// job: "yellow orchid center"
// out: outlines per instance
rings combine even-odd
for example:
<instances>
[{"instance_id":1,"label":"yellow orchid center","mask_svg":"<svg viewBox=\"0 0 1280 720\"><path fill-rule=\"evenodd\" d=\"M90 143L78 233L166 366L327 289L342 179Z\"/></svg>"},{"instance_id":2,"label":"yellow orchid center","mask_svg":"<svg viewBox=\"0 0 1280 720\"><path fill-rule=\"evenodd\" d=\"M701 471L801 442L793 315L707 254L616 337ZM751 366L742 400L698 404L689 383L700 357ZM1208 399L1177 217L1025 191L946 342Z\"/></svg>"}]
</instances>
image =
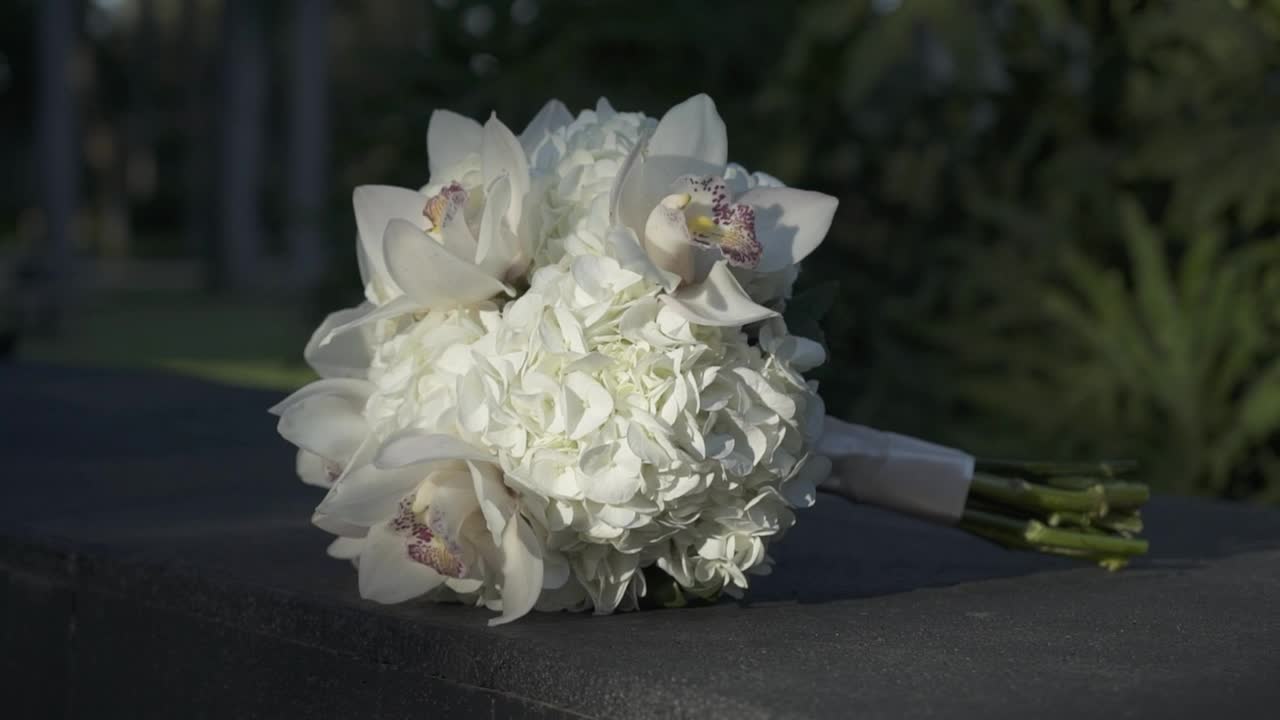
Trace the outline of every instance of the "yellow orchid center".
<instances>
[{"instance_id":1,"label":"yellow orchid center","mask_svg":"<svg viewBox=\"0 0 1280 720\"><path fill-rule=\"evenodd\" d=\"M685 176L676 182L686 191L665 197L663 203L674 198L681 200L679 208L683 211L691 239L695 244L719 249L730 265L746 268L755 268L759 263L762 253L762 247L756 238L754 208L745 204L730 202L724 178L708 176Z\"/></svg>"},{"instance_id":2,"label":"yellow orchid center","mask_svg":"<svg viewBox=\"0 0 1280 720\"><path fill-rule=\"evenodd\" d=\"M428 198L423 209L423 214L429 222L428 231L436 231L442 229L445 224L450 221L459 208L463 207L467 200L467 193L460 183L454 181L447 185L438 193Z\"/></svg>"}]
</instances>

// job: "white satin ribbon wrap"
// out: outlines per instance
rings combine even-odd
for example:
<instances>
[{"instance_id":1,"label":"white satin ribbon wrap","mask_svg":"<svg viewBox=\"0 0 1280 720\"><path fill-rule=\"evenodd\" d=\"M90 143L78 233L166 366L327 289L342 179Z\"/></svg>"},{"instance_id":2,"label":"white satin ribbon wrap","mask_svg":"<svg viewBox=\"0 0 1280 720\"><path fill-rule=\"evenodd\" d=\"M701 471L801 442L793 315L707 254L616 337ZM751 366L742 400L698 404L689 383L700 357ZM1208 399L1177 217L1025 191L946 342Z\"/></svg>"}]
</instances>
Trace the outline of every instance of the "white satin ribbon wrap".
<instances>
[{"instance_id":1,"label":"white satin ribbon wrap","mask_svg":"<svg viewBox=\"0 0 1280 720\"><path fill-rule=\"evenodd\" d=\"M952 524L961 518L974 471L974 458L964 452L911 437L849 423L827 416L817 452L832 460L832 475L821 487L858 502L876 505L926 519Z\"/></svg>"}]
</instances>

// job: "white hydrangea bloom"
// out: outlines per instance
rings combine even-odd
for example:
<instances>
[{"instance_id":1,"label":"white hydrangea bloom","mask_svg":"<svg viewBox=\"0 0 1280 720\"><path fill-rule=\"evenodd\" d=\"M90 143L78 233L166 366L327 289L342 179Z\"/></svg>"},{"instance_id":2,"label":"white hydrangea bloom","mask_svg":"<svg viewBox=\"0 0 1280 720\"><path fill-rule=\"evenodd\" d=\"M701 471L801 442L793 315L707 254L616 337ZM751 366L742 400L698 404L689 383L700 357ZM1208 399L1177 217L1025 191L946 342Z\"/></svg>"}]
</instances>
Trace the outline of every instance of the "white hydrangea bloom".
<instances>
[{"instance_id":1,"label":"white hydrangea bloom","mask_svg":"<svg viewBox=\"0 0 1280 720\"><path fill-rule=\"evenodd\" d=\"M599 612L633 603L641 586L637 570L655 562L693 593L709 595L726 588L746 588L746 574L764 562L764 543L793 523L790 507L811 502L814 484L826 474L825 461L809 456L824 417L821 401L799 373L821 359L821 349L810 341L786 335L780 321L770 321L753 344L741 330L695 326L656 299L657 289L610 258L585 254L535 271L529 290L500 310L475 310L469 317L429 315L380 348L370 375L376 387L365 412L376 433L385 437L405 428L455 436L476 447L493 451L548 549L568 556L575 583ZM583 597L561 592L565 605L579 605Z\"/></svg>"},{"instance_id":2,"label":"white hydrangea bloom","mask_svg":"<svg viewBox=\"0 0 1280 720\"><path fill-rule=\"evenodd\" d=\"M640 113L618 113L603 99L595 110L585 110L572 122L549 134L532 153L531 166L539 177L529 204L538 209L540 224L536 227L535 260L538 266L557 263L565 254L608 254L610 248L606 239L609 226L608 201L617 174L639 139L641 132L654 126L654 121Z\"/></svg>"}]
</instances>

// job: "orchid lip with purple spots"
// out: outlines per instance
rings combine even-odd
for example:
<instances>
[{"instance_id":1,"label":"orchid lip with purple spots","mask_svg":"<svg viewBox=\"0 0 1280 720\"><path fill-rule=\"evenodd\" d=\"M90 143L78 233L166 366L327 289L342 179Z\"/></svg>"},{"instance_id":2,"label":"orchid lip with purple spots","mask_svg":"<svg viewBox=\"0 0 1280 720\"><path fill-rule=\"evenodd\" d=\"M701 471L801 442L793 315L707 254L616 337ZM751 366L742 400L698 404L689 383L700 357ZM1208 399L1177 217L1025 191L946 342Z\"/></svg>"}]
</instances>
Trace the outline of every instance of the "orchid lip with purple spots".
<instances>
[{"instance_id":1,"label":"orchid lip with purple spots","mask_svg":"<svg viewBox=\"0 0 1280 720\"><path fill-rule=\"evenodd\" d=\"M693 214L689 219L690 238L699 246L718 248L731 266L752 269L758 266L764 250L756 236L754 208L749 205L730 201L725 181L722 177L708 176L683 176L674 183L678 189L689 194L691 201L686 214L702 209L709 209L710 214Z\"/></svg>"},{"instance_id":2,"label":"orchid lip with purple spots","mask_svg":"<svg viewBox=\"0 0 1280 720\"><path fill-rule=\"evenodd\" d=\"M468 194L459 182L453 181L446 186L438 193L428 198L422 212L431 224L429 229L434 230L441 228L452 219L457 210L467 202Z\"/></svg>"},{"instance_id":3,"label":"orchid lip with purple spots","mask_svg":"<svg viewBox=\"0 0 1280 720\"><path fill-rule=\"evenodd\" d=\"M461 557L461 548L427 523L422 522L418 513L414 512L412 498L408 497L401 501L398 514L389 524L392 531L406 538L406 552L409 558L418 563L429 567L446 577L461 578L465 573L466 569Z\"/></svg>"}]
</instances>

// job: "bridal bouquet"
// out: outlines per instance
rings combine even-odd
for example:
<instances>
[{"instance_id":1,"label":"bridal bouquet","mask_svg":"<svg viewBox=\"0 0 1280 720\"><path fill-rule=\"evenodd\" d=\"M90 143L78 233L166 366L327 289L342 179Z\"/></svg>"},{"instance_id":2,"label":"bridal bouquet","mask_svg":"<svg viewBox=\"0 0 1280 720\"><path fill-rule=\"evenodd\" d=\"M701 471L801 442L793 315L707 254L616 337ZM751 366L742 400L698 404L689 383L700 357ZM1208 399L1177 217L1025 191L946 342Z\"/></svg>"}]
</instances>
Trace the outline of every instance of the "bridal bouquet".
<instances>
[{"instance_id":1,"label":"bridal bouquet","mask_svg":"<svg viewBox=\"0 0 1280 720\"><path fill-rule=\"evenodd\" d=\"M809 371L825 360L820 343L791 334L781 316L802 261L823 241L838 201L728 162L727 131L712 101L702 94L673 107L660 120L615 110L605 101L574 116L559 102L548 103L518 136L494 116L483 124L444 110L433 114L427 133L430 182L419 190L367 185L354 191L359 263L366 301L330 315L314 333L304 356L321 377L274 407L280 434L298 447L297 472L304 482L327 489L312 521L337 537L328 552L355 563L361 596L389 604L423 596L486 606L507 623L535 609L611 611L738 594L771 566L767 546L792 525L819 488L962 527L1005 544L1079 556L1114 567L1144 550L1137 509L1147 497L1145 487L1119 479L1129 469L1119 463L1075 466L980 462L962 452L828 418Z\"/></svg>"}]
</instances>

